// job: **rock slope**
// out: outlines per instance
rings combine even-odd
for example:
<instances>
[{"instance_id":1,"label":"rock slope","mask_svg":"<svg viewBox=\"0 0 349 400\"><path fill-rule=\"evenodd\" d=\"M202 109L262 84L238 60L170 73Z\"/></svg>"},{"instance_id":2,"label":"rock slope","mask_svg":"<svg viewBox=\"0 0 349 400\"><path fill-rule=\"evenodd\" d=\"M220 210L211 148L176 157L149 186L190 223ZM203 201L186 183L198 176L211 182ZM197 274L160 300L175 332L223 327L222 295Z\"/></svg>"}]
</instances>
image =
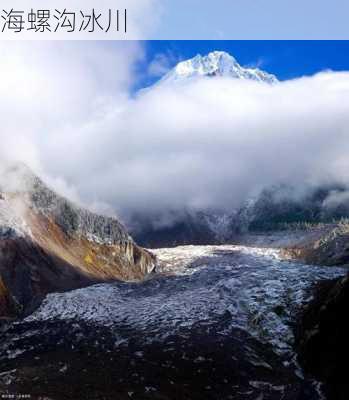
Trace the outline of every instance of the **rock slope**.
<instances>
[{"instance_id":1,"label":"rock slope","mask_svg":"<svg viewBox=\"0 0 349 400\"><path fill-rule=\"evenodd\" d=\"M299 357L302 365L307 373L311 373L317 380L324 383L324 391L328 400L345 400L349 398L349 385L347 377L347 363L349 355L348 343L349 331L346 317L349 303L349 276L333 281L327 281L318 287L314 299L306 309L300 320L297 335L297 341Z\"/></svg>"},{"instance_id":2,"label":"rock slope","mask_svg":"<svg viewBox=\"0 0 349 400\"><path fill-rule=\"evenodd\" d=\"M305 239L293 246L290 246L284 250L284 253L289 256L301 260L306 263L330 266L349 266L349 225L347 221L334 224L328 224L316 229L311 230L304 238Z\"/></svg>"},{"instance_id":3,"label":"rock slope","mask_svg":"<svg viewBox=\"0 0 349 400\"><path fill-rule=\"evenodd\" d=\"M296 326L296 346L300 363L306 373L312 375L314 379L322 383L322 390L327 400L344 400L349 398L349 388L346 371L347 361L349 356L348 345L348 337L349 333L346 315L349 302L349 274L345 277L332 280L323 280L313 287L313 297L311 302L305 306L299 316ZM305 234L299 242L290 246L282 251L283 254L310 264L318 264L334 268L338 266L349 266L349 224L345 221L335 224L329 224L312 230Z\"/></svg>"},{"instance_id":4,"label":"rock slope","mask_svg":"<svg viewBox=\"0 0 349 400\"><path fill-rule=\"evenodd\" d=\"M124 227L115 219L97 215L77 206L60 196L50 189L24 165L16 165L2 172L0 179L0 317L24 312L29 311L39 303L45 295L51 292L64 291L82 287L95 283L120 279L125 280L140 279L155 269L155 258L152 254L137 246Z\"/></svg>"}]
</instances>

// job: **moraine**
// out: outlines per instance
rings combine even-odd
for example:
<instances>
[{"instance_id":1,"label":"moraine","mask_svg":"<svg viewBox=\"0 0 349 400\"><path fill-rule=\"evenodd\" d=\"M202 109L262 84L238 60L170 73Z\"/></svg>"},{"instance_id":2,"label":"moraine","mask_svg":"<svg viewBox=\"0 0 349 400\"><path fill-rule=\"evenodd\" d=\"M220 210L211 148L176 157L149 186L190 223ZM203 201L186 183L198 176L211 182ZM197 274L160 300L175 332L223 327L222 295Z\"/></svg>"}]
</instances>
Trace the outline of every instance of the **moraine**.
<instances>
[{"instance_id":1,"label":"moraine","mask_svg":"<svg viewBox=\"0 0 349 400\"><path fill-rule=\"evenodd\" d=\"M65 293L48 295L38 310L24 320L4 328L1 339L0 389L19 392L29 388L39 394L44 386L50 399L73 398L84 385L90 389L85 399L101 399L112 395L118 398L148 399L321 399L320 386L302 375L293 351L293 329L300 307L309 301L314 283L344 275L345 269L308 266L281 259L278 250L229 245L221 246L189 246L155 250L159 263L158 273L141 282L101 284ZM85 376L83 366L93 364L94 377ZM31 385L31 373L35 375L36 381Z\"/></svg>"}]
</instances>

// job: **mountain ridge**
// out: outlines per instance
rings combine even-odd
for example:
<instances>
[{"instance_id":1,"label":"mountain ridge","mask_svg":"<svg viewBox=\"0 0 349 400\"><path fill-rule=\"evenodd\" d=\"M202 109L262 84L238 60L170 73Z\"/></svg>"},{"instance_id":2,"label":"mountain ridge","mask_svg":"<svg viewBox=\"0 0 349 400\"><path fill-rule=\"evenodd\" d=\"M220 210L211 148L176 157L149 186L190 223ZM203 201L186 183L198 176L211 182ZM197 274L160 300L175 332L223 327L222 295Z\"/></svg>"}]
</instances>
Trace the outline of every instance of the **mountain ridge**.
<instances>
[{"instance_id":1,"label":"mountain ridge","mask_svg":"<svg viewBox=\"0 0 349 400\"><path fill-rule=\"evenodd\" d=\"M247 68L243 67L237 62L235 58L228 53L223 51L213 51L204 56L199 54L193 58L180 62L160 80L160 84L178 82L200 77L226 77L245 80L249 80L271 84L276 84L278 80L275 75L270 74L257 68Z\"/></svg>"},{"instance_id":2,"label":"mountain ridge","mask_svg":"<svg viewBox=\"0 0 349 400\"><path fill-rule=\"evenodd\" d=\"M0 185L0 277L1 281L0 302L4 305L17 304L17 312L21 313L36 306L48 293L64 291L87 286L96 283L118 280L128 280L141 279L154 270L156 265L155 256L135 243L122 224L116 219L95 214L78 206L58 195L44 184L38 177L18 165L7 170L7 180L12 188L5 184ZM9 307L2 306L2 317L11 314Z\"/></svg>"}]
</instances>

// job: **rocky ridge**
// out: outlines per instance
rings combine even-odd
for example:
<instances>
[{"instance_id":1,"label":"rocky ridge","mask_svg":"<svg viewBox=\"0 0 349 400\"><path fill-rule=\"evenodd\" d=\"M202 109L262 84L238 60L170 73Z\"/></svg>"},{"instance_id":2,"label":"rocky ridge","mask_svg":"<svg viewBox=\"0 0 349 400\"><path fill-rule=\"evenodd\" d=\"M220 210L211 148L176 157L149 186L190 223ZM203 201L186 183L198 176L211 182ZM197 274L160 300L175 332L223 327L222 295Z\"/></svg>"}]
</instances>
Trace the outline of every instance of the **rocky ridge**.
<instances>
[{"instance_id":1,"label":"rocky ridge","mask_svg":"<svg viewBox=\"0 0 349 400\"><path fill-rule=\"evenodd\" d=\"M161 79L160 83L170 83L179 82L198 77L223 77L255 81L270 84L274 84L278 82L278 80L275 76L257 68L247 68L243 67L237 62L235 58L228 53L223 51L214 51L204 56L199 54L193 58L179 63Z\"/></svg>"},{"instance_id":2,"label":"rocky ridge","mask_svg":"<svg viewBox=\"0 0 349 400\"><path fill-rule=\"evenodd\" d=\"M16 315L30 310L38 304L47 293L74 289L96 283L119 279L124 280L141 279L155 269L155 257L149 252L137 246L124 227L116 219L95 214L76 205L55 193L26 167L22 165L16 165L3 172L0 182L0 272L1 283L0 292L1 316L12 315L10 303L16 304Z\"/></svg>"}]
</instances>

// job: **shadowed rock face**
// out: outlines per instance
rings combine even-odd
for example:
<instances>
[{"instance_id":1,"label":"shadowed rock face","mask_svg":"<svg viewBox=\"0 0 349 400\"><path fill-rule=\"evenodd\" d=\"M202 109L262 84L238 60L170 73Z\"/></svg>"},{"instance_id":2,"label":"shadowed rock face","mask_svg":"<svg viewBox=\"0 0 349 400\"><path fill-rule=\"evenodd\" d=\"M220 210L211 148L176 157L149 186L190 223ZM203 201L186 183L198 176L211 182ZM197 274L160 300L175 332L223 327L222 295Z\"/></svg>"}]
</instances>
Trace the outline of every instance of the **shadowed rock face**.
<instances>
[{"instance_id":1,"label":"shadowed rock face","mask_svg":"<svg viewBox=\"0 0 349 400\"><path fill-rule=\"evenodd\" d=\"M349 350L348 343L349 333L347 316L349 301L349 274L347 277L334 280L324 280L315 287L313 300L304 309L300 315L297 326L296 343L300 362L306 373L312 375L317 381L321 381L324 385L324 391L327 400L345 400L349 398L349 385L347 377L347 362L349 358ZM315 232L311 232L306 239L295 246L282 251L287 255L301 260L309 264L318 264L333 267L341 265L349 266L349 226L346 222L323 228Z\"/></svg>"},{"instance_id":2,"label":"shadowed rock face","mask_svg":"<svg viewBox=\"0 0 349 400\"><path fill-rule=\"evenodd\" d=\"M349 384L347 374L347 364L349 356L348 338L349 334L347 315L349 300L349 276L335 281L325 282L319 286L312 302L306 309L300 321L298 332L298 349L300 361L307 372L313 374L317 380L322 381L325 385L325 390L328 400L345 400L349 398Z\"/></svg>"},{"instance_id":3,"label":"shadowed rock face","mask_svg":"<svg viewBox=\"0 0 349 400\"><path fill-rule=\"evenodd\" d=\"M15 315L16 311L16 306L11 297L8 290L3 281L1 277L0 278L0 315L12 316Z\"/></svg>"},{"instance_id":4,"label":"shadowed rock face","mask_svg":"<svg viewBox=\"0 0 349 400\"><path fill-rule=\"evenodd\" d=\"M38 304L47 293L74 289L96 283L119 279L123 280L140 279L153 270L155 266L155 256L136 245L123 226L115 219L94 214L71 203L51 190L25 166L19 165L5 171L0 180L0 316L13 315L13 307L17 314L29 311Z\"/></svg>"}]
</instances>

